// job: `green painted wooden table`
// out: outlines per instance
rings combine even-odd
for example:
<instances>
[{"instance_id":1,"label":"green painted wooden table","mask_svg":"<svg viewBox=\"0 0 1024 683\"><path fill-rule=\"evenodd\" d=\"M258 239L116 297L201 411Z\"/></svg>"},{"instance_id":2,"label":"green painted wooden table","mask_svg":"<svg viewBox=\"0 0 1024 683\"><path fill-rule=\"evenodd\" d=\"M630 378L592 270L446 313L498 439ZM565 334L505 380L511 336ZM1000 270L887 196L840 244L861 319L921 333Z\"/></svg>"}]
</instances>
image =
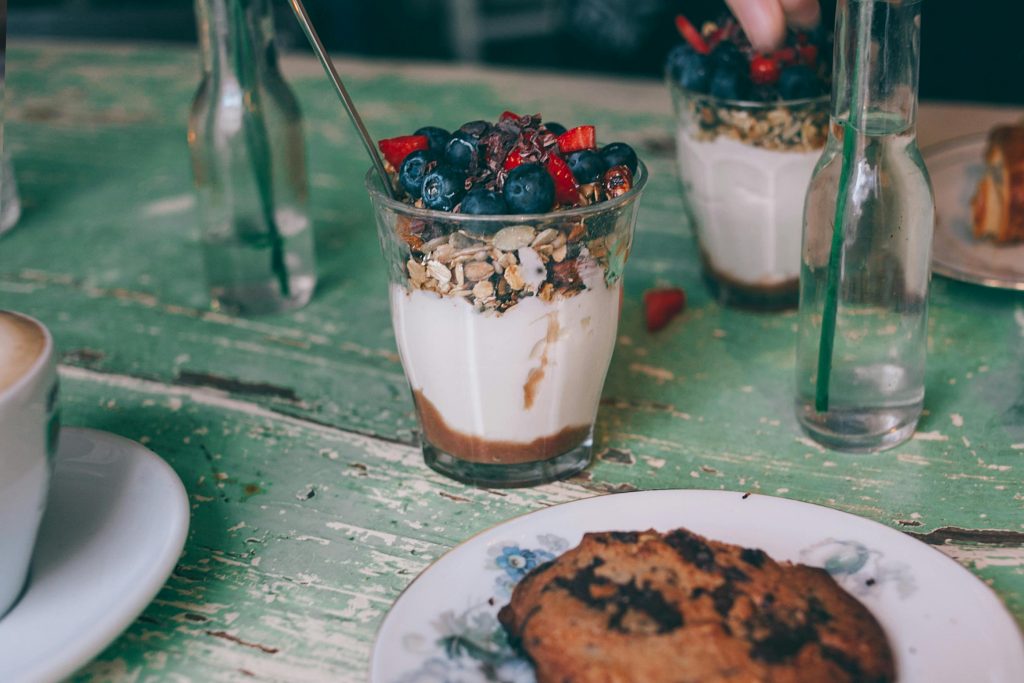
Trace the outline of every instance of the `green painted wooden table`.
<instances>
[{"instance_id":1,"label":"green painted wooden table","mask_svg":"<svg viewBox=\"0 0 1024 683\"><path fill-rule=\"evenodd\" d=\"M416 445L416 424L390 327L384 272L361 179L368 162L315 61L289 58L284 67L304 106L321 284L311 305L293 314L245 320L210 311L202 279L184 121L198 76L196 54L183 48L14 42L8 47L8 133L25 210L17 230L0 240L0 306L29 312L51 326L60 347L66 423L111 431L144 443L173 465L192 502L192 525L183 558L157 599L118 640L74 677L81 681L365 680L374 631L395 597L431 560L474 533L520 513L580 497L645 488L700 488L750 490L829 505L899 528L939 547L992 585L1020 621L1024 609L1024 295L934 279L929 326L926 414L913 441L878 456L852 456L825 451L799 433L791 407L795 314L756 314L721 308L706 293L676 184L669 98L661 83L444 66L342 61L342 71L375 136L399 135L428 122L452 127L508 109L543 112L549 119L595 123L606 135L635 144L652 169L627 278L619 341L598 419L597 460L589 470L569 481L525 490L476 490L426 470ZM925 144L1020 117L1021 111L934 105L921 107L921 138ZM651 336L642 327L641 292L659 283L684 286L690 308L667 329Z\"/></svg>"}]
</instances>

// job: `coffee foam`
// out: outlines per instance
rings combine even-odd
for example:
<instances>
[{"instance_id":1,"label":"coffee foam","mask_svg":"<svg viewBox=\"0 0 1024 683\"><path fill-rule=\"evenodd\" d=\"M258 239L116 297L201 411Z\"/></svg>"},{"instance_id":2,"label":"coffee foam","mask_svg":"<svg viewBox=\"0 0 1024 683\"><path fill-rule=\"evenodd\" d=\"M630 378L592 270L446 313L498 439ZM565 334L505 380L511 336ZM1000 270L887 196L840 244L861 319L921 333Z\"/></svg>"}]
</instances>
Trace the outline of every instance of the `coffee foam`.
<instances>
[{"instance_id":1,"label":"coffee foam","mask_svg":"<svg viewBox=\"0 0 1024 683\"><path fill-rule=\"evenodd\" d=\"M0 311L0 394L25 376L43 354L46 347L46 336L42 328L34 321L12 312Z\"/></svg>"}]
</instances>

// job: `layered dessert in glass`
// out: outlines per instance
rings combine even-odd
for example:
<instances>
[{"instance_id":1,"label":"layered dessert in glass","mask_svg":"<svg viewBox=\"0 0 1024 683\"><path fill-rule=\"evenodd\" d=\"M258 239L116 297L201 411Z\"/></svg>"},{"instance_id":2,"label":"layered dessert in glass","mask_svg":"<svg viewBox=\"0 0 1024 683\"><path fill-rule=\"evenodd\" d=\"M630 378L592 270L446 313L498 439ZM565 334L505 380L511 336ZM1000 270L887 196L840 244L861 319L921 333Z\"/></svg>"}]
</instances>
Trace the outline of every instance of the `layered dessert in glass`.
<instances>
[{"instance_id":1,"label":"layered dessert in glass","mask_svg":"<svg viewBox=\"0 0 1024 683\"><path fill-rule=\"evenodd\" d=\"M646 169L622 143L597 147L592 126L564 130L560 125L541 123L539 116L506 115L498 123L471 122L436 142L424 133L380 142L395 175L399 196L388 198L377 175L369 172L365 181L374 206L381 245L388 264L391 311L397 344L422 428L422 445L427 464L450 477L479 485L508 486L536 484L572 474L589 464L594 420L616 337L624 265L629 253L640 193L646 180Z\"/></svg>"},{"instance_id":2,"label":"layered dessert in glass","mask_svg":"<svg viewBox=\"0 0 1024 683\"><path fill-rule=\"evenodd\" d=\"M793 307L797 304L803 207L809 182L828 135L830 40L825 36L791 33L785 46L770 54L756 54L733 19L707 24L699 31L680 16L676 21L685 40L670 53L666 71L676 113L677 156L685 204L694 225L706 279L721 302L765 309Z\"/></svg>"}]
</instances>

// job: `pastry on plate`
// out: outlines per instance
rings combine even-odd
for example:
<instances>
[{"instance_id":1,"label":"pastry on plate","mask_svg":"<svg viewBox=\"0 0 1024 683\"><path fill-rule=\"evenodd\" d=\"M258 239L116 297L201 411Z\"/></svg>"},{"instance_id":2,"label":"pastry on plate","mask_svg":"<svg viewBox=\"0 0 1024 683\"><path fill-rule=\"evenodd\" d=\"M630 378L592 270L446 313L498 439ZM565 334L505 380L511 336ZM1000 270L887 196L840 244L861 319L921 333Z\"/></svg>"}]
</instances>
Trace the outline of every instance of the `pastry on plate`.
<instances>
[{"instance_id":1,"label":"pastry on plate","mask_svg":"<svg viewBox=\"0 0 1024 683\"><path fill-rule=\"evenodd\" d=\"M893 656L882 628L866 608L839 586L825 570L773 560L762 551L709 540L682 528L669 532L606 532L586 534L578 547L533 570L515 588L510 603L501 609L498 617L511 639L534 662L538 683L642 683L789 682L795 683L884 682L895 680Z\"/></svg>"},{"instance_id":2,"label":"pastry on plate","mask_svg":"<svg viewBox=\"0 0 1024 683\"><path fill-rule=\"evenodd\" d=\"M998 126L990 131L985 156L986 168L972 202L973 233L976 238L989 238L999 243L1005 243L1024 240L1024 124Z\"/></svg>"}]
</instances>

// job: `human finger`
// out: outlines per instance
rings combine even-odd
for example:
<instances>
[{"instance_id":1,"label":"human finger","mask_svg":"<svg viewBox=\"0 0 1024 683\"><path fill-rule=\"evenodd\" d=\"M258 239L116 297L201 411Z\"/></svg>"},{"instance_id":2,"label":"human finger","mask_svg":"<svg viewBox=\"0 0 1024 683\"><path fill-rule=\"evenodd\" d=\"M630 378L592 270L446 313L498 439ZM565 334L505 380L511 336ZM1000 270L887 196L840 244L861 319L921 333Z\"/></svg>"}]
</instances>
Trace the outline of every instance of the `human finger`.
<instances>
[{"instance_id":1,"label":"human finger","mask_svg":"<svg viewBox=\"0 0 1024 683\"><path fill-rule=\"evenodd\" d=\"M785 37L786 23L786 17L779 0L725 0L742 27L756 50L763 51L770 50L779 45Z\"/></svg>"}]
</instances>

